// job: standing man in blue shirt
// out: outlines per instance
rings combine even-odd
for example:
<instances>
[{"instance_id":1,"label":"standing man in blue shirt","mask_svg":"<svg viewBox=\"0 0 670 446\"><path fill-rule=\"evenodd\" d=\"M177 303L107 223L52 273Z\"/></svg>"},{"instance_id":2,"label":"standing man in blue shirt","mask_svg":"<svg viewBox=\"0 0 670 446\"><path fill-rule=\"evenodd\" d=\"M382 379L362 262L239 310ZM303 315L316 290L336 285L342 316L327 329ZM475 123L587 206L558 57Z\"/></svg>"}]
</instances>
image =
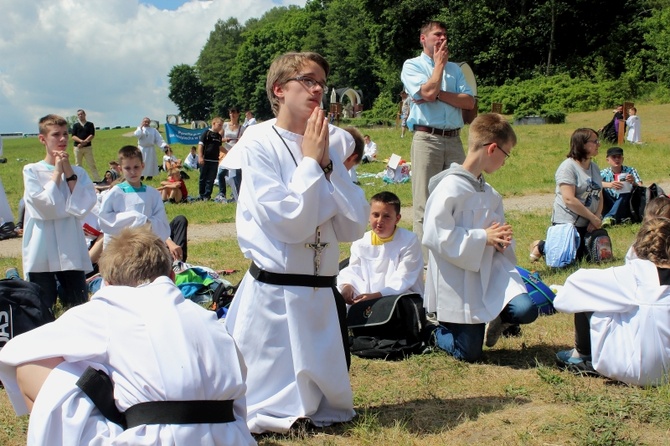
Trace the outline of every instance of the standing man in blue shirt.
<instances>
[{"instance_id":1,"label":"standing man in blue shirt","mask_svg":"<svg viewBox=\"0 0 670 446\"><path fill-rule=\"evenodd\" d=\"M449 61L446 24L438 21L430 21L422 26L420 33L420 41L424 51L418 57L406 60L403 66L401 77L405 89L412 100L407 126L414 134L411 149L413 205L414 209L413 229L421 241L423 234L423 222L425 206L428 196L428 183L432 176L448 168L453 163L461 164L465 160L465 155L460 137L460 130L463 125L462 109L471 110L475 105L475 99L460 67L455 63ZM427 259L427 249L423 247L424 263Z\"/></svg>"}]
</instances>

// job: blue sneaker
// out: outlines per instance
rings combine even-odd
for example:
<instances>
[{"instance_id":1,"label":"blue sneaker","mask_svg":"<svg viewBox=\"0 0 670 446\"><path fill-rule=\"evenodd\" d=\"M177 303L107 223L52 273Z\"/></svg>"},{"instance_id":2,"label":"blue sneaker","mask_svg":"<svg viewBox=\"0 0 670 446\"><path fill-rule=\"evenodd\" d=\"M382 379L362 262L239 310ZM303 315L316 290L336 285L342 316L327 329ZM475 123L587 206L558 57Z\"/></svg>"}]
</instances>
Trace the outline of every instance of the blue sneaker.
<instances>
[{"instance_id":1,"label":"blue sneaker","mask_svg":"<svg viewBox=\"0 0 670 446\"><path fill-rule=\"evenodd\" d=\"M570 371L570 372L581 375L596 376L600 376L600 374L593 368L591 355L586 356L574 357L573 354L574 349L558 351L556 357L556 361L559 368Z\"/></svg>"}]
</instances>

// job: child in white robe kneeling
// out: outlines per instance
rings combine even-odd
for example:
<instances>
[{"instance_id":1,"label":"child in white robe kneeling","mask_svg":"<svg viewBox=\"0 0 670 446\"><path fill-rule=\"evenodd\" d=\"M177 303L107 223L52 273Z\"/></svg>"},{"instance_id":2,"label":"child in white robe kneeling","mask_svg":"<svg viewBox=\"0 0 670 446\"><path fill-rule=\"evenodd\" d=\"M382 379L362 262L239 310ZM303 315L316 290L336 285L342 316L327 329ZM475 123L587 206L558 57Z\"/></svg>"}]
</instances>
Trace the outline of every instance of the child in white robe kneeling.
<instances>
[{"instance_id":1,"label":"child in white robe kneeling","mask_svg":"<svg viewBox=\"0 0 670 446\"><path fill-rule=\"evenodd\" d=\"M513 324L529 324L538 317L538 308L527 293L522 279L516 269L512 228L505 220L501 195L484 180L483 173L492 173L501 168L516 143L516 136L510 124L499 114L490 113L478 116L470 126L468 141L468 153L462 166L455 163L447 170L434 176L429 183L430 194L425 209L423 244L430 250L425 287L424 304L428 312L436 312L440 324L433 332L433 342L455 358L472 362L481 357L485 335L487 348L495 345L503 330Z\"/></svg>"},{"instance_id":2,"label":"child in white robe kneeling","mask_svg":"<svg viewBox=\"0 0 670 446\"><path fill-rule=\"evenodd\" d=\"M370 299L411 292L423 295L423 260L420 243L415 233L397 226L401 216L401 201L394 193L384 191L374 195L369 202L371 206L369 220L371 228L363 237L352 244L349 265L341 271L338 277L338 286L346 302L350 305Z\"/></svg>"},{"instance_id":3,"label":"child in white robe kneeling","mask_svg":"<svg viewBox=\"0 0 670 446\"><path fill-rule=\"evenodd\" d=\"M659 217L645 218L632 249L637 257L629 260L625 265L606 269L581 269L570 276L554 301L557 310L574 314L575 330L575 349L557 352L557 362L562 368L585 374L599 374L625 383L643 386L667 384L670 371L670 247L667 242L670 238L670 219Z\"/></svg>"},{"instance_id":4,"label":"child in white robe kneeling","mask_svg":"<svg viewBox=\"0 0 670 446\"><path fill-rule=\"evenodd\" d=\"M146 226L122 230L107 246L100 260L100 271L107 284L86 303L67 311L55 321L13 338L0 352L0 378L18 415L31 412L27 444L74 445L83 444L166 444L251 445L255 443L246 425L245 379L246 369L233 340L215 314L186 299L172 281L171 256L165 244ZM226 404L227 419L198 418L189 422L172 422L173 416L156 421L145 421L133 427L129 420L127 429L103 416L91 399L77 386L77 381L89 366L110 376L114 391L109 397L113 407L125 416L133 405L150 402L177 402L219 407Z\"/></svg>"}]
</instances>

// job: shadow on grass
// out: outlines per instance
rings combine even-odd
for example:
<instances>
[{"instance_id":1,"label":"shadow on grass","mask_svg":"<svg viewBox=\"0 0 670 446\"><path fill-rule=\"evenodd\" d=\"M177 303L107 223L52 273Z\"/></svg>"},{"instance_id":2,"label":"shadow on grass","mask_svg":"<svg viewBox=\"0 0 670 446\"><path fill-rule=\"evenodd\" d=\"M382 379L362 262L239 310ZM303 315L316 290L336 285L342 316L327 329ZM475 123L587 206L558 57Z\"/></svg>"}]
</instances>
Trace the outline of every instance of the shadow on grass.
<instances>
[{"instance_id":1,"label":"shadow on grass","mask_svg":"<svg viewBox=\"0 0 670 446\"><path fill-rule=\"evenodd\" d=\"M498 349L486 350L480 363L489 365L504 366L519 370L536 368L538 364L548 366L553 366L556 362L556 354L558 351L573 348L573 346L541 343L530 346L523 344L520 349Z\"/></svg>"},{"instance_id":2,"label":"shadow on grass","mask_svg":"<svg viewBox=\"0 0 670 446\"><path fill-rule=\"evenodd\" d=\"M446 399L436 398L411 400L403 403L366 407L356 407L357 417L350 422L337 424L326 428L316 428L305 421L299 420L292 428L290 432L284 435L274 434L267 434L255 436L260 446L275 446L289 442L303 440L314 435L331 435L349 437L357 437L356 433L363 431L371 433L386 429L393 430L399 428L412 435L424 435L437 434L453 428L467 421L472 421L483 415L505 409L511 404L518 405L531 403L529 399L518 397L486 396L480 397Z\"/></svg>"}]
</instances>

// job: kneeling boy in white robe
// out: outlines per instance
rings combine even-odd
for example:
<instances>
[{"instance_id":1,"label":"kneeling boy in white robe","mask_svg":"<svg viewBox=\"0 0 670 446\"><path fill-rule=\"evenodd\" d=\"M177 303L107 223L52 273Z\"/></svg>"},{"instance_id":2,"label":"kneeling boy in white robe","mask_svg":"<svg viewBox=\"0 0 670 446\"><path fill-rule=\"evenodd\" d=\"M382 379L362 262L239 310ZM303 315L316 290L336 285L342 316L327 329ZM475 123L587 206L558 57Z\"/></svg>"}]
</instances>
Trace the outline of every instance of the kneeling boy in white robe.
<instances>
[{"instance_id":1,"label":"kneeling boy in white robe","mask_svg":"<svg viewBox=\"0 0 670 446\"><path fill-rule=\"evenodd\" d=\"M245 379L246 369L233 340L215 314L186 299L172 281L171 257L164 243L146 227L125 229L108 246L100 259L100 271L107 284L86 303L67 311L55 321L12 339L0 352L0 376L18 416L31 412L27 444L73 445L84 444L118 445L123 444L146 445L166 444L251 445L256 444L246 425ZM126 416L130 407L149 402L176 402L215 408L206 416L185 422L171 413L154 420L127 421L127 429L105 417L88 396L75 384L88 366L108 374L113 386L113 394L109 393L112 409ZM207 418L212 414L226 414L221 418Z\"/></svg>"},{"instance_id":2,"label":"kneeling boy in white robe","mask_svg":"<svg viewBox=\"0 0 670 446\"><path fill-rule=\"evenodd\" d=\"M338 286L346 302L350 305L370 299L411 292L423 295L423 260L420 243L415 233L396 226L401 217L400 211L401 207L399 198L391 192L380 192L372 197L370 201L371 208L369 218L371 229L363 237L352 244L349 265L341 271L338 277Z\"/></svg>"},{"instance_id":3,"label":"kneeling boy in white robe","mask_svg":"<svg viewBox=\"0 0 670 446\"><path fill-rule=\"evenodd\" d=\"M510 124L500 114L491 113L478 116L471 124L468 137L468 153L462 166L455 163L447 170L432 177L429 186L430 194L425 209L423 244L430 250L425 286L424 304L428 312L436 312L440 325L433 333L436 345L456 358L472 362L481 358L485 335L487 347L493 347L507 324L531 324L538 316L538 309L527 293L522 279L516 269L512 226L506 223L501 195L485 181L483 174L496 172L502 166L516 143L516 136Z\"/></svg>"},{"instance_id":4,"label":"kneeling boy in white robe","mask_svg":"<svg viewBox=\"0 0 670 446\"><path fill-rule=\"evenodd\" d=\"M270 66L266 86L277 120L251 126L232 151L239 151L244 179L239 198L236 220L239 246L246 257L254 262L243 279L226 317L226 324L238 345L249 370L247 382L248 424L252 432L286 432L299 418L307 418L317 427L351 420L355 414L345 351L348 346L345 303L335 288L339 254L338 242L353 241L363 236L369 208L362 190L351 182L341 158L341 151L329 145L329 126L320 106L329 67L324 58L315 53L291 53L278 57Z\"/></svg>"}]
</instances>

